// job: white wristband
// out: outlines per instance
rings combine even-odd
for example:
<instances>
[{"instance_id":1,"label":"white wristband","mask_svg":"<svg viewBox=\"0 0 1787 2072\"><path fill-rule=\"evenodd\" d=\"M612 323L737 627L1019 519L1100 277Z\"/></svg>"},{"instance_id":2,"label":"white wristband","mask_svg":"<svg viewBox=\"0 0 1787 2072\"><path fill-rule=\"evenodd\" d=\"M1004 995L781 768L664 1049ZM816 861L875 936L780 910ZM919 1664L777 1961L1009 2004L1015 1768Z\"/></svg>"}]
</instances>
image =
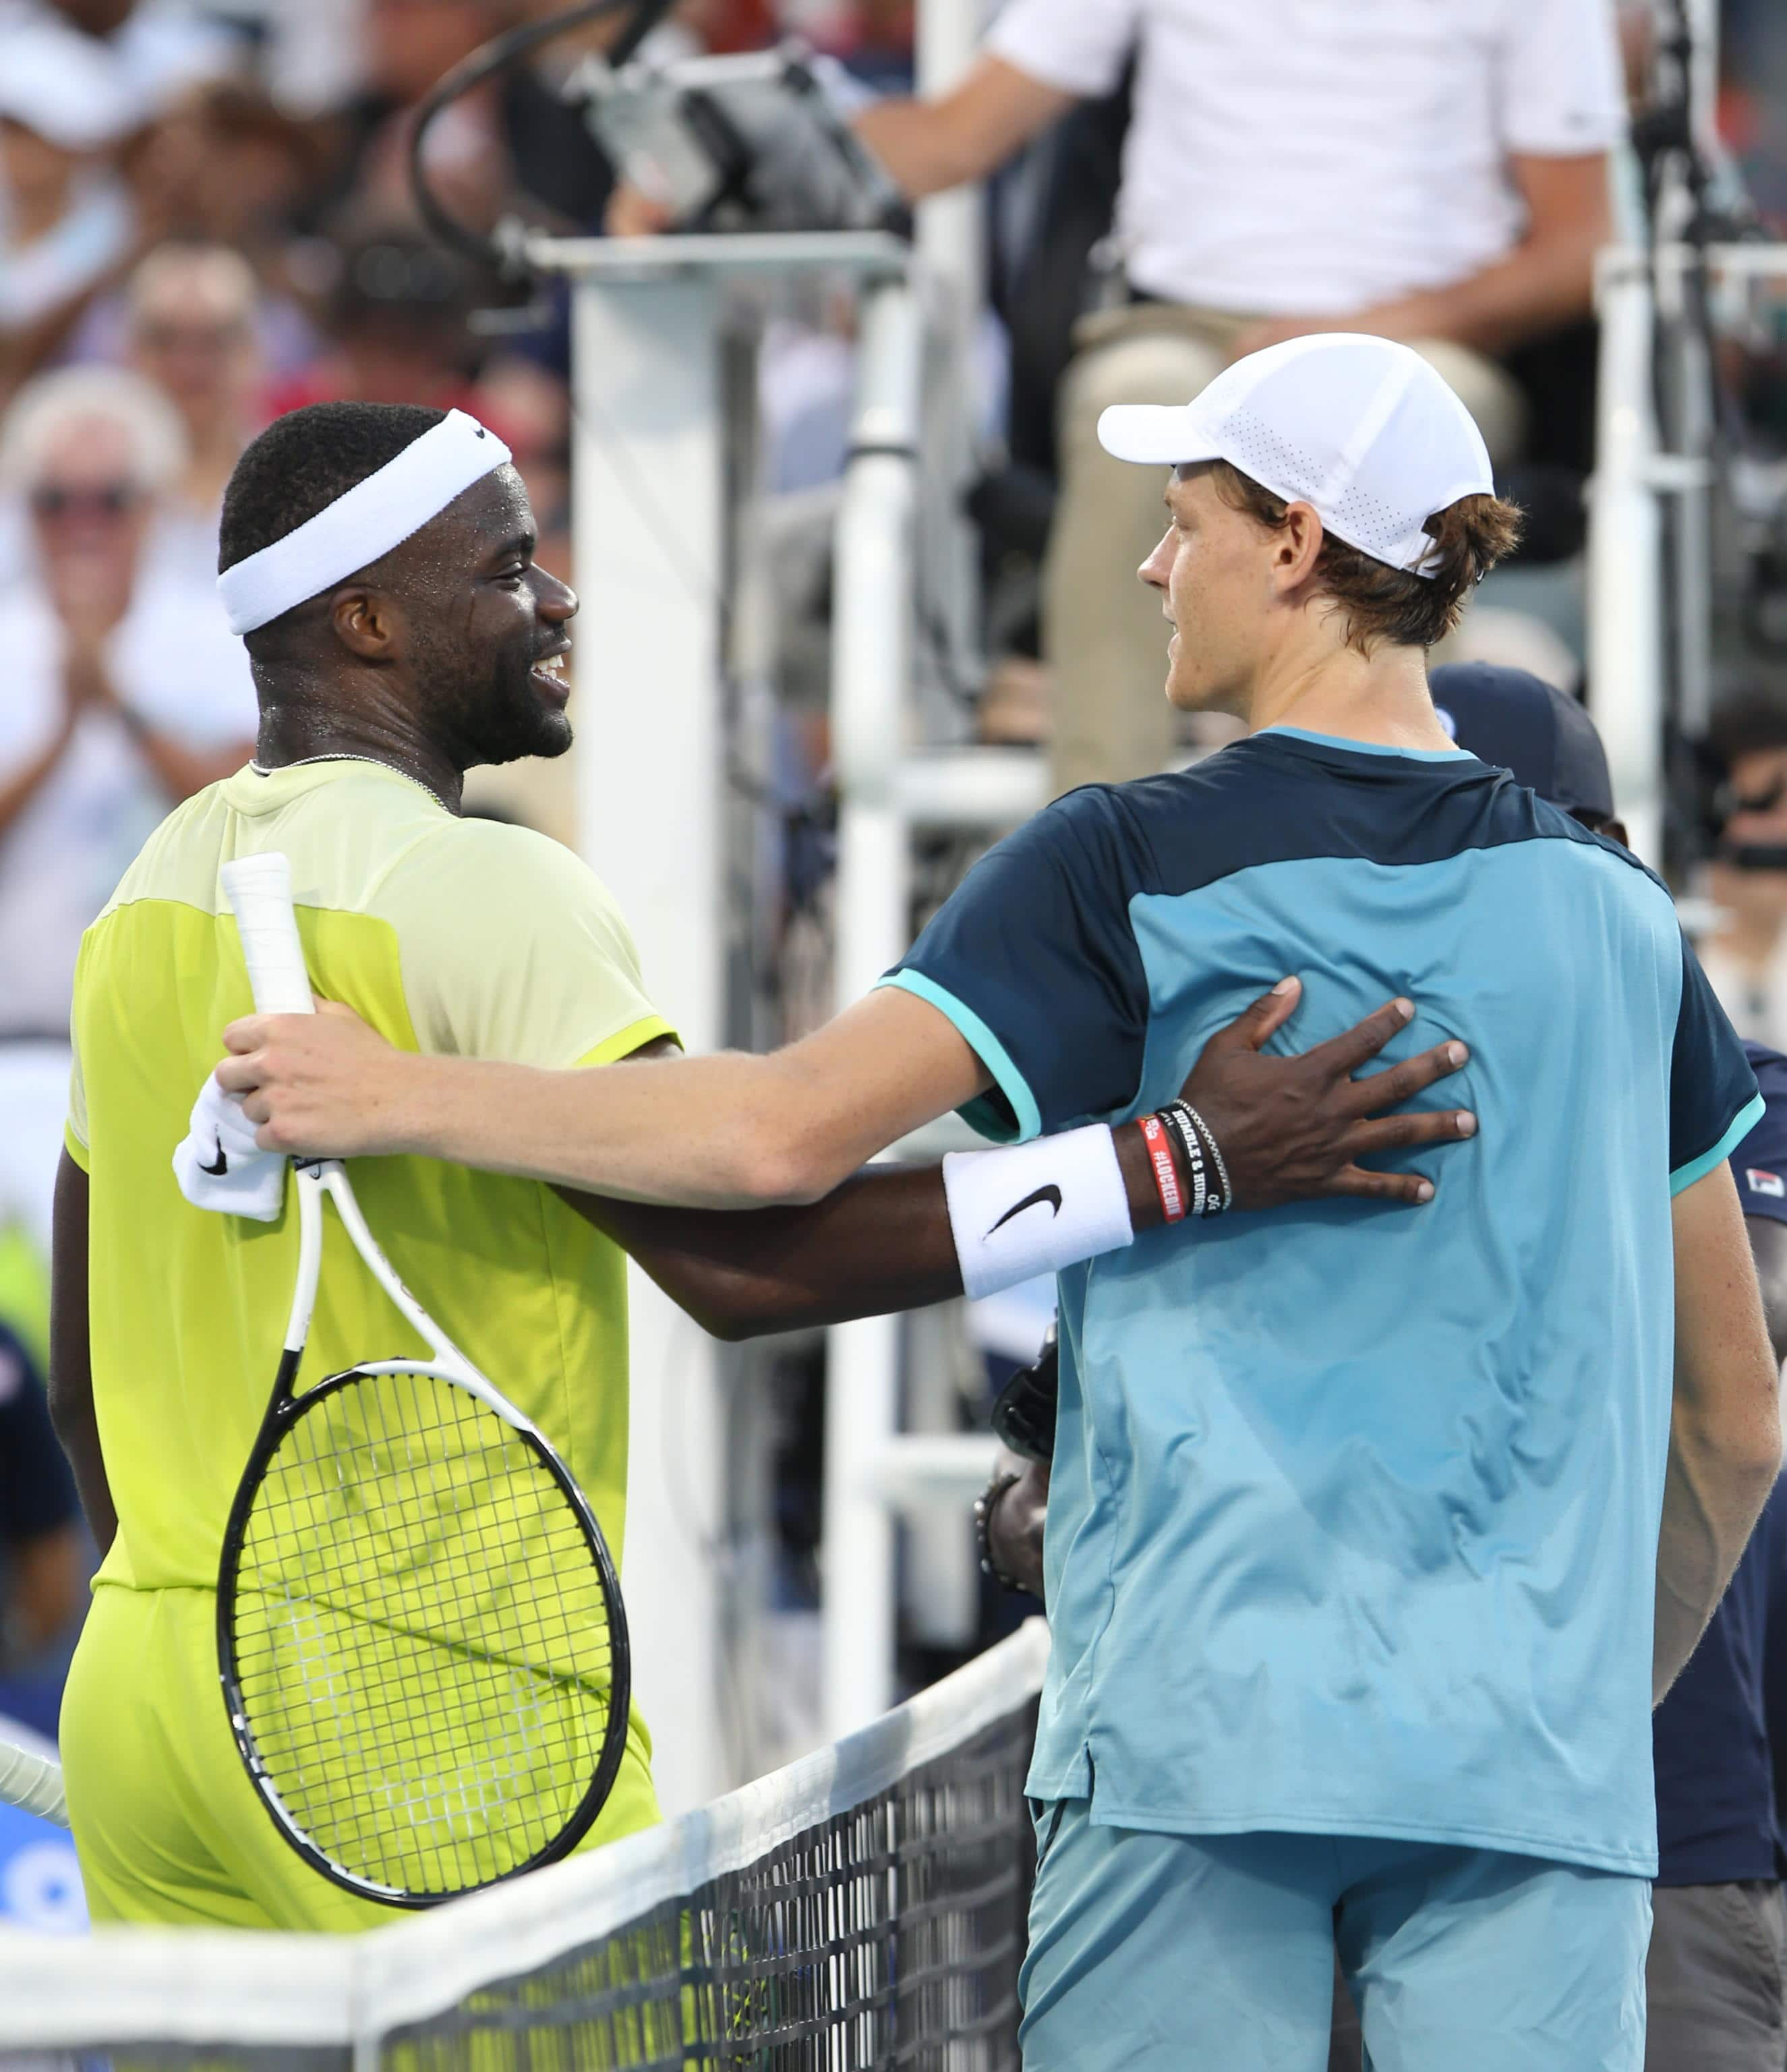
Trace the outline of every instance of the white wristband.
<instances>
[{"instance_id":1,"label":"white wristband","mask_svg":"<svg viewBox=\"0 0 1787 2072\"><path fill-rule=\"evenodd\" d=\"M946 1196L965 1293L975 1300L1133 1241L1127 1190L1111 1129L1100 1124L993 1151L947 1154L942 1163Z\"/></svg>"}]
</instances>

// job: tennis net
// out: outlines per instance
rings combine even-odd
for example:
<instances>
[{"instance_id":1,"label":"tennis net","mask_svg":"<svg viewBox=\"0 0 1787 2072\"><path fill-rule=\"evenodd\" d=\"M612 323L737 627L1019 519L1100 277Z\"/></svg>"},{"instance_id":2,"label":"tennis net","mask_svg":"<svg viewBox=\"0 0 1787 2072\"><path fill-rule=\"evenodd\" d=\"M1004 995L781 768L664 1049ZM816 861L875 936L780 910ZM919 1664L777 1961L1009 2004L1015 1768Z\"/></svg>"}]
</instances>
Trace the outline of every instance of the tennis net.
<instances>
[{"instance_id":1,"label":"tennis net","mask_svg":"<svg viewBox=\"0 0 1787 2072\"><path fill-rule=\"evenodd\" d=\"M1016 2072L1017 1985L1033 1856L1022 1789L1048 1642L1040 1621L869 1727L751 1786L648 1832L355 1938L110 1928L79 1940L0 1935L0 2069L62 2072L97 2060L273 2072L790 2072L898 2067L916 2072Z\"/></svg>"}]
</instances>

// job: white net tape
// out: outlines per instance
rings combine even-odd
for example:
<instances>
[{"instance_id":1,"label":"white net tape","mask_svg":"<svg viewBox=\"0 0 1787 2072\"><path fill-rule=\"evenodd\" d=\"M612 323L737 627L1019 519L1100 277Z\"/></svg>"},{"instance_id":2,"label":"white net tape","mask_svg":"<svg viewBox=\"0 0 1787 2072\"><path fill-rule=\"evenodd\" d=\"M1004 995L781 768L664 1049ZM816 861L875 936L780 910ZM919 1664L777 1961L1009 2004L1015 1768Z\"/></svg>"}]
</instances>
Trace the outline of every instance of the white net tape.
<instances>
[{"instance_id":1,"label":"white net tape","mask_svg":"<svg viewBox=\"0 0 1787 2072\"><path fill-rule=\"evenodd\" d=\"M356 1938L113 1928L78 1939L0 1933L0 2065L35 2054L113 2051L220 2062L499 2063L540 2061L542 2035L575 2041L579 2023L603 2025L594 2063L645 2066L713 2064L1013 2066L1012 2001L1029 1863L1021 1782L1048 1646L1039 1619L954 1675L855 1734L679 1819L517 1881ZM617 2054L613 1992L590 1992L592 1966L606 1980L625 1971L631 2027ZM662 2023L721 2035L662 2041Z\"/></svg>"}]
</instances>

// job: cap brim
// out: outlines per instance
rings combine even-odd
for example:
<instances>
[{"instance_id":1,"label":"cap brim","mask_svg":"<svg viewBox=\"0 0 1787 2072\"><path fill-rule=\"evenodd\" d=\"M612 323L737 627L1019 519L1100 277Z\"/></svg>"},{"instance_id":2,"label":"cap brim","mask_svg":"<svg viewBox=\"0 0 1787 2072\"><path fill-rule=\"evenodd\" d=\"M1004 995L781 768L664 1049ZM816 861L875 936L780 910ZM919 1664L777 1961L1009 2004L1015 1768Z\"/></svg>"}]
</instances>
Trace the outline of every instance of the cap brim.
<instances>
[{"instance_id":1,"label":"cap brim","mask_svg":"<svg viewBox=\"0 0 1787 2072\"><path fill-rule=\"evenodd\" d=\"M1098 438L1104 450L1122 461L1148 465L1171 466L1204 462L1220 457L1193 405L1161 406L1133 405L1107 406L1098 421Z\"/></svg>"}]
</instances>

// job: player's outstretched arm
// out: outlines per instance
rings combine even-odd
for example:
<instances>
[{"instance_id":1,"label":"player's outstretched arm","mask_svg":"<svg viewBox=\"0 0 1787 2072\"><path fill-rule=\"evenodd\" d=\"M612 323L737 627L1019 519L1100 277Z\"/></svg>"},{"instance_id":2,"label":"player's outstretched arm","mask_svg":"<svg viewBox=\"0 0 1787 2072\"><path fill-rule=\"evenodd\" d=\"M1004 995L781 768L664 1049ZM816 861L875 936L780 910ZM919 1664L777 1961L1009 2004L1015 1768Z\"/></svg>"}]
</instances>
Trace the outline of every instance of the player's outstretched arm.
<instances>
[{"instance_id":1,"label":"player's outstretched arm","mask_svg":"<svg viewBox=\"0 0 1787 2072\"><path fill-rule=\"evenodd\" d=\"M660 1207L567 1191L565 1199L629 1251L663 1290L714 1335L730 1340L926 1305L962 1293L963 1274L940 1167L868 1167L816 1203L741 1213ZM1413 1206L1432 1196L1432 1183L1419 1174L1369 1172L1358 1159L1386 1149L1460 1141L1475 1130L1467 1111L1385 1113L1455 1071L1465 1062L1465 1046L1444 1044L1362 1083L1351 1077L1407 1024L1407 1002L1391 1002L1333 1042L1296 1058L1265 1054L1262 1046L1296 1009L1300 989L1265 996L1207 1043L1181 1091L1207 1121L1222 1149L1237 1208L1259 1208L1289 1199L1354 1194ZM1112 1132L1133 1230L1157 1227L1165 1213L1140 1126L1128 1124Z\"/></svg>"},{"instance_id":2,"label":"player's outstretched arm","mask_svg":"<svg viewBox=\"0 0 1787 2072\"><path fill-rule=\"evenodd\" d=\"M1659 1701L1684 1666L1718 1604L1781 1468L1779 1380L1737 1194L1727 1163L1721 1161L1675 1198L1673 1208L1675 1304L1675 1366L1670 1447L1657 1560L1653 1701Z\"/></svg>"},{"instance_id":3,"label":"player's outstretched arm","mask_svg":"<svg viewBox=\"0 0 1787 2072\"><path fill-rule=\"evenodd\" d=\"M991 1075L953 1024L939 1010L902 989L881 988L803 1041L766 1058L734 1053L656 1061L616 1071L557 1071L396 1051L345 1008L306 1017L248 1017L224 1032L230 1053L216 1075L226 1091L241 1094L262 1149L321 1155L420 1154L625 1199L724 1210L820 1201L893 1141L987 1091ZM1214 1042L1239 1069L1232 1116L1208 1116L1222 1141L1271 1103L1287 1122L1256 1172L1251 1207L1312 1192L1401 1196L1419 1182L1360 1169L1360 1155L1468 1133L1473 1124L1414 1116L1366 1120L1417 1090L1407 1065L1356 1087L1341 1083L1413 1015L1403 1001L1297 1060L1266 1059L1256 1048L1301 996L1294 980ZM1345 1159L1321 1162L1333 1145L1307 1125L1325 1096L1335 1104L1321 1122L1344 1121ZM1456 1042L1428 1054L1451 1071L1464 1061Z\"/></svg>"}]
</instances>

